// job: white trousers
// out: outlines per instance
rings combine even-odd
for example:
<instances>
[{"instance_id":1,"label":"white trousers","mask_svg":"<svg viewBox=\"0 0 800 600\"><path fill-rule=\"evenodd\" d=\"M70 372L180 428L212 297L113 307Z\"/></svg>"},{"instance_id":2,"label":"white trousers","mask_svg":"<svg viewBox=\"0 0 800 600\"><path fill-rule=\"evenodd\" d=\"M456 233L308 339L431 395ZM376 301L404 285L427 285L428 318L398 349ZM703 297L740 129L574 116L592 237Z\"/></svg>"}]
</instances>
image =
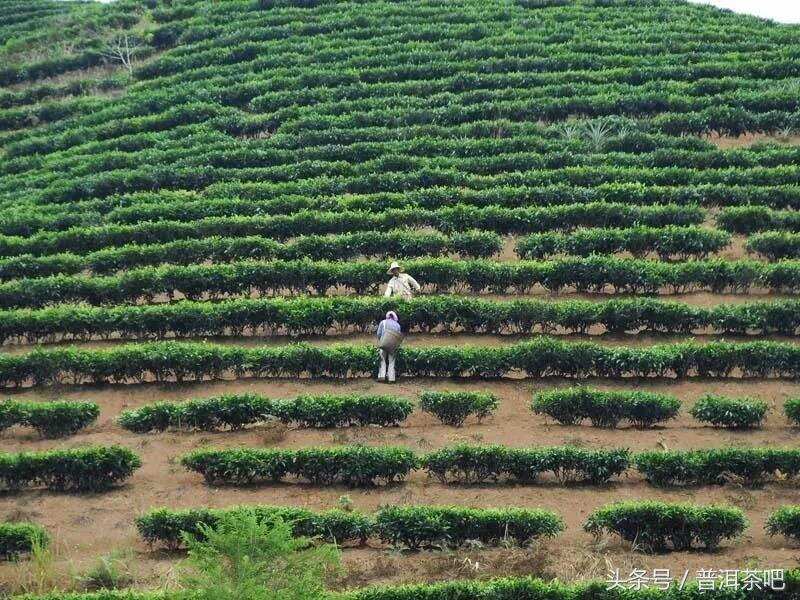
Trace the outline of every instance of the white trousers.
<instances>
[{"instance_id":1,"label":"white trousers","mask_svg":"<svg viewBox=\"0 0 800 600\"><path fill-rule=\"evenodd\" d=\"M395 353L389 353L382 349L379 349L380 364L378 376L378 380L387 379L390 383L395 381Z\"/></svg>"}]
</instances>

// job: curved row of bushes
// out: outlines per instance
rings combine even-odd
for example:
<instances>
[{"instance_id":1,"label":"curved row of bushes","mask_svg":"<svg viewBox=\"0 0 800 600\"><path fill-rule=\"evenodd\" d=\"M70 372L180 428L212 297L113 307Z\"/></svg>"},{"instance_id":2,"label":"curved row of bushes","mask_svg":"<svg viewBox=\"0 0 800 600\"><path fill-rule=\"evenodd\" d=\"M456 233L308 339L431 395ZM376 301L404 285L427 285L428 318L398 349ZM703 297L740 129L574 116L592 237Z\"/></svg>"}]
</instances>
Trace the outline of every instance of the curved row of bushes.
<instances>
[{"instance_id":1,"label":"curved row of bushes","mask_svg":"<svg viewBox=\"0 0 800 600\"><path fill-rule=\"evenodd\" d=\"M405 398L381 395L302 395L292 399L273 400L257 394L249 393L190 400L178 403L160 402L121 412L118 423L124 428L137 433L173 429L212 431L227 428L235 430L260 422L275 420L305 428L327 428L370 425L397 426L411 414L415 404ZM677 416L682 404L673 396L641 391L604 391L582 387L548 390L535 395L530 407L535 413L546 415L565 425L575 425L588 418L595 427L615 427L624 419L637 428L648 428ZM709 394L699 399L690 410L692 417L717 427L743 429L760 427L767 412L767 403L756 399L727 397ZM475 416L478 421L495 412L500 401L492 393L423 391L418 405L422 411L434 415L444 424L460 427L469 416ZM51 437L73 433L83 426L83 420L91 422L99 411L95 404L65 402L50 408L49 403L33 404L32 411L42 404L51 416L41 427ZM26 423L33 425L34 419L25 420L27 405L9 401L0 405L0 426ZM800 425L800 398L786 400L784 412L795 425Z\"/></svg>"},{"instance_id":2,"label":"curved row of bushes","mask_svg":"<svg viewBox=\"0 0 800 600\"><path fill-rule=\"evenodd\" d=\"M800 288L800 261L765 263L754 261L701 260L675 263L604 256L592 256L543 261L496 262L483 260L417 259L406 261L405 268L430 292L467 291L474 293L528 293L538 285L554 293L571 289L579 292L656 294L665 291L679 293L695 290L742 293L755 286L774 292L797 293ZM386 278L386 263L373 261L341 263L304 261L244 261L221 265L145 267L106 277L62 276L16 280L0 284L0 308L37 308L71 302L101 305L153 301L160 295L172 300L178 293L192 300L230 296L250 296L254 291L262 295L315 293L323 295L333 290L359 294L374 293L382 287Z\"/></svg>"},{"instance_id":3,"label":"curved row of bushes","mask_svg":"<svg viewBox=\"0 0 800 600\"><path fill-rule=\"evenodd\" d=\"M119 446L93 446L66 450L53 450L41 452L0 453L0 481L5 489L16 490L25 487L42 487L58 491L103 491L130 477L141 465L140 457L130 450Z\"/></svg>"},{"instance_id":4,"label":"curved row of bushes","mask_svg":"<svg viewBox=\"0 0 800 600\"><path fill-rule=\"evenodd\" d=\"M185 533L202 537L201 524L213 527L222 515L244 511L253 513L261 520L280 518L291 523L295 535L320 538L333 543L364 545L369 537L397 547L416 548L437 546L458 547L473 539L489 545L497 545L510 542L526 544L538 538L555 536L564 529L563 521L555 514L546 510L513 508L495 509L481 509L451 506L393 506L381 508L373 515L333 510L317 512L295 507L255 506L245 506L229 509L193 509L174 511L162 508L151 511L136 519L136 526L143 539L150 545L158 543L173 549L181 547Z\"/></svg>"},{"instance_id":5,"label":"curved row of bushes","mask_svg":"<svg viewBox=\"0 0 800 600\"><path fill-rule=\"evenodd\" d=\"M15 559L24 554L30 553L36 548L45 548L49 543L50 537L44 528L36 524L27 522L0 522L0 559L4 560Z\"/></svg>"},{"instance_id":6,"label":"curved row of bushes","mask_svg":"<svg viewBox=\"0 0 800 600\"><path fill-rule=\"evenodd\" d=\"M291 523L295 535L318 538L332 543L348 545L364 545L371 537L396 547L416 548L437 546L458 547L471 540L491 545L512 542L522 545L540 537L552 537L564 530L564 523L555 513L538 509L483 509L449 506L393 506L381 508L373 515L335 510L316 512L296 507L262 506L241 506L227 509L198 508L182 510L154 509L136 518L135 523L141 537L150 545L160 544L172 550L182 547L186 534L203 538L202 525L213 527L223 515L248 512L263 520L279 518ZM626 501L603 506L591 513L583 525L584 530L597 536L613 532L642 552L684 551L699 545L712 552L723 540L739 537L750 525L742 510L723 506L682 504L653 501ZM800 540L800 506L783 506L767 519L766 528L769 535L781 535Z\"/></svg>"},{"instance_id":7,"label":"curved row of bushes","mask_svg":"<svg viewBox=\"0 0 800 600\"><path fill-rule=\"evenodd\" d=\"M342 260L362 257L377 258L405 258L436 257L453 254L466 258L487 258L499 253L504 243L498 234L491 232L470 231L446 236L441 234L410 231L386 232L365 232L324 236L302 236L288 243L282 243L263 237L209 238L198 240L185 240L149 245L128 245L117 248L100 250L86 255L72 254L58 254L42 256L21 255L0 260L0 280L45 277L56 275L72 275L88 272L99 274L110 274L135 268L165 264L182 265L194 265L209 262L218 264L247 260Z\"/></svg>"},{"instance_id":8,"label":"curved row of bushes","mask_svg":"<svg viewBox=\"0 0 800 600\"><path fill-rule=\"evenodd\" d=\"M306 428L326 428L369 425L396 426L410 415L415 405L411 401L402 397L382 395L332 395L302 395L292 399L273 400L257 394L226 395L177 403L161 402L122 412L118 418L120 426L137 433L146 433L152 431L164 431L169 428L212 431L225 427L235 430L247 425L274 419ZM436 392L426 391L421 394L419 406L425 412L432 414L446 425L461 426L468 416L475 415L479 420L496 411L498 400L493 394L468 392Z\"/></svg>"},{"instance_id":9,"label":"curved row of bushes","mask_svg":"<svg viewBox=\"0 0 800 600\"><path fill-rule=\"evenodd\" d=\"M21 255L0 260L0 280L68 275L83 273L108 274L135 268L163 265L193 265L208 262L220 264L248 260L338 260L361 257L377 258L400 257L406 258L437 257L454 253L464 258L486 258L496 255L502 248L503 242L499 235L492 232L471 231L449 235L408 231L392 231L300 237L287 244L261 237L211 238L200 240L185 240L147 245L131 245L101 250L84 255L67 253L41 256ZM732 237L726 232L698 227L680 227L668 226L663 228L641 227L618 229L591 228L568 233L547 232L524 237L517 242L516 254L524 259L541 259L556 255L589 256L595 254L607 255L628 252L638 259L655 252L662 259L704 258L727 247ZM747 249L773 259L800 257L800 236L770 232L748 240Z\"/></svg>"},{"instance_id":10,"label":"curved row of bushes","mask_svg":"<svg viewBox=\"0 0 800 600\"><path fill-rule=\"evenodd\" d=\"M169 428L211 431L226 427L236 430L247 425L274 419L304 427L328 428L355 425L361 426L375 424L383 426L392 426L404 421L414 408L411 401L395 396L363 395L303 395L290 400L272 400L263 396L251 393L238 395L226 395L177 403L161 402L122 412L117 420L122 427L137 433L146 433L152 431L164 431Z\"/></svg>"},{"instance_id":11,"label":"curved row of bushes","mask_svg":"<svg viewBox=\"0 0 800 600\"><path fill-rule=\"evenodd\" d=\"M58 205L24 205L9 203L0 221L0 233L9 236L27 237L39 231L61 231L79 226L96 226L104 224L130 225L150 221L195 221L215 217L286 215L308 210L324 213L361 211L382 212L389 210L436 210L454 206L520 208L586 204L723 206L750 206L772 208L800 208L800 193L796 186L762 186L752 185L646 186L638 183L622 184L613 183L587 187L556 185L543 187L499 186L484 190L438 187L400 192L383 192L354 195L337 195L329 190L314 196L277 194L268 191L261 194L259 182L227 182L210 186L200 193L180 191L141 192ZM609 226L599 221L586 225L592 227Z\"/></svg>"},{"instance_id":12,"label":"curved row of bushes","mask_svg":"<svg viewBox=\"0 0 800 600\"><path fill-rule=\"evenodd\" d=\"M681 333L709 330L713 333L748 335L797 335L800 328L800 300L775 300L722 304L707 308L679 302L648 298L610 299L606 301L517 299L507 301L455 296L421 296L409 301L371 297L280 298L232 299L215 302L196 302L187 300L169 304L97 307L81 305L64 305L41 309L21 309L0 311L0 342L45 343L63 338L85 340L96 338L155 339L234 335L258 335L281 336L342 334L354 331L370 331L388 310L396 310L409 332L464 332L481 334L586 333L599 327L610 333L638 332Z\"/></svg>"},{"instance_id":13,"label":"curved row of bushes","mask_svg":"<svg viewBox=\"0 0 800 600\"><path fill-rule=\"evenodd\" d=\"M672 186L668 185L646 185L639 182L625 183L602 183L592 186L571 185L560 183L539 187L517 186L496 186L479 190L456 187L434 187L396 192L369 192L357 195L338 195L332 188L313 195L276 195L267 182L230 181L211 185L202 192L202 196L176 196L168 190L148 194L146 202L125 200L133 195L116 197L113 202L104 199L96 200L92 206L107 213L109 222L127 223L164 220L195 220L209 217L254 214L284 214L306 209L325 211L346 210L364 210L380 212L390 209L415 208L431 210L456 205L514 208L529 206L549 206L603 202L636 205L652 205L669 204L707 207L760 206L772 209L800 208L800 193L795 185L711 184ZM69 205L43 205L56 214ZM154 194L171 194L162 200ZM33 214L42 205L33 205Z\"/></svg>"},{"instance_id":14,"label":"curved row of bushes","mask_svg":"<svg viewBox=\"0 0 800 600\"><path fill-rule=\"evenodd\" d=\"M588 418L594 427L616 427L622 419L629 421L633 427L646 428L678 416L681 404L676 397L641 391L604 391L580 387L546 391L535 395L530 408L536 413L546 415L565 425L574 425ZM760 428L768 410L767 404L760 400L749 398L732 398L709 394L698 400L688 412L696 419L714 426L738 429ZM794 424L800 424L800 399L788 399L783 409Z\"/></svg>"},{"instance_id":15,"label":"curved row of bushes","mask_svg":"<svg viewBox=\"0 0 800 600\"><path fill-rule=\"evenodd\" d=\"M419 456L406 448L349 446L295 450L247 448L216 450L203 448L182 456L181 464L188 469L202 474L209 484L247 485L259 482L276 482L291 476L319 485L338 483L356 487L372 486L379 482L401 481L413 470L421 469L444 484L473 484L504 481L531 485L547 473L561 483L602 484L633 467L655 486L720 485L731 482L757 487L769 480L787 480L800 476L800 450L773 448L718 448L683 451L646 451L633 454L627 449L593 450L571 446L518 448L496 445L457 444Z\"/></svg>"},{"instance_id":16,"label":"curved row of bushes","mask_svg":"<svg viewBox=\"0 0 800 600\"><path fill-rule=\"evenodd\" d=\"M0 432L14 425L26 426L35 429L43 438L54 438L72 435L94 422L100 414L99 406L92 402L61 401L45 402L23 402L12 400L0 401Z\"/></svg>"},{"instance_id":17,"label":"curved row of bushes","mask_svg":"<svg viewBox=\"0 0 800 600\"><path fill-rule=\"evenodd\" d=\"M383 157L355 165L340 161L305 160L297 164L261 167L257 165L242 167L236 163L220 167L200 162L204 154L200 150L193 158L178 165L147 165L139 168L113 170L73 179L41 177L53 179L50 185L26 190L30 201L40 204L73 202L88 198L102 198L125 193L166 189L200 190L212 184L225 182L238 178L248 181L269 182L263 188L278 194L321 194L331 189L340 194L359 194L377 192L392 192L429 187L462 187L480 190L497 186L544 187L559 184L586 186L601 184L684 185L695 186L725 184L737 186L760 185L786 186L798 183L798 177L793 166L705 169L681 167L567 166L556 169L524 170L525 164L472 161L473 173L462 169L466 161L437 158L405 158L398 162ZM263 115L246 123L235 123L230 127L223 125L222 130L237 136L247 132L261 133L269 116ZM773 123L783 123L797 129L798 114L773 113ZM0 192L8 196L14 192L11 181L24 181L26 177L8 177ZM193 106L181 106L196 123L207 118ZM773 125L757 118L753 128L742 132L757 132L760 120L764 131L774 131ZM218 158L214 153L204 155L212 161ZM517 171L505 171L508 167L524 169ZM540 225L529 231L541 231ZM362 120L362 114L351 117ZM287 134L292 133L282 125ZM696 117L705 119L702 113ZM485 229L476 224L474 228Z\"/></svg>"},{"instance_id":18,"label":"curved row of bushes","mask_svg":"<svg viewBox=\"0 0 800 600\"><path fill-rule=\"evenodd\" d=\"M105 225L94 227L77 227L63 231L43 231L27 237L0 236L0 256L6 257L30 254L36 256L67 252L81 254L132 244L170 243L179 240L257 236L285 241L300 236L335 234L352 234L356 232L387 232L399 228L431 228L450 234L473 230L488 231L501 234L528 233L587 226L602 227L628 227L639 224L652 227L671 225L683 226L699 224L704 220L705 212L696 206L635 206L601 202L536 208L517 208L457 206L433 210L415 209L388 210L381 213L341 210L333 212L303 211L288 215L213 217L188 222L174 221L143 222L130 225Z\"/></svg>"},{"instance_id":19,"label":"curved row of bushes","mask_svg":"<svg viewBox=\"0 0 800 600\"><path fill-rule=\"evenodd\" d=\"M800 378L800 345L779 342L709 343L684 342L639 348L601 345L588 342L566 342L540 336L529 342L497 347L403 347L397 351L397 367L402 375L412 377L469 377L492 378L523 376L532 378L553 377L583 378L670 377L681 379L692 376L723 378L733 377ZM87 350L71 348L37 349L26 354L0 355L0 386L46 385L56 383L93 383L159 381L197 381L235 377L307 377L351 378L375 375L379 359L373 345L346 345L314 346L303 344L249 348L201 343L154 342L119 346L105 350Z\"/></svg>"},{"instance_id":20,"label":"curved row of bushes","mask_svg":"<svg viewBox=\"0 0 800 600\"><path fill-rule=\"evenodd\" d=\"M731 235L727 232L699 227L686 227L666 226L661 228L641 227L618 229L593 228L587 229L579 229L571 233L549 232L530 235L519 240L516 245L516 254L523 259L539 259L555 255L589 256L595 254L613 254L628 252L638 259L650 253L656 253L662 260L673 259L704 258L725 248L730 244Z\"/></svg>"}]
</instances>

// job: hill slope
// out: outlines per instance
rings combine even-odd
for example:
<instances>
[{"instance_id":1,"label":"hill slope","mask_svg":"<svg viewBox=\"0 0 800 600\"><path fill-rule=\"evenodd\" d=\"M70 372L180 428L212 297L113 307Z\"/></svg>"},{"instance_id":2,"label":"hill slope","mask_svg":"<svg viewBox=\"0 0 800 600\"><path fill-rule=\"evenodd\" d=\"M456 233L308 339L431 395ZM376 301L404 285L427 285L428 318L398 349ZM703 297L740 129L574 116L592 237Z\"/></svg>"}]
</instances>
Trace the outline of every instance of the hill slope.
<instances>
[{"instance_id":1,"label":"hill slope","mask_svg":"<svg viewBox=\"0 0 800 600\"><path fill-rule=\"evenodd\" d=\"M151 8L145 3L115 20L116 4L91 7L97 35L63 58L8 66L0 74L0 81L14 85L2 95L3 160L0 193L6 209L29 203L86 224L114 220L107 212L129 200L99 201L120 193L185 189L215 197L331 196L345 193L404 192L435 187L465 191L518 187L518 194L535 194L538 187L561 184L568 190L591 188L607 183L661 185L690 189L706 185L794 184L793 156L758 149L725 158L710 145L673 135L794 130L797 125L800 30L680 2L602 1L313 2L249 1L173 2ZM76 75L76 68L111 62L101 51L122 31L131 31L138 47L124 89L110 98L92 96L66 97L60 77ZM572 118L607 118L592 128L559 126L559 122ZM42 2L42 27L51 27L53 3ZM10 24L3 36L12 47L19 32ZM34 47L49 43L27 32ZM572 200L567 190L551 202ZM736 173L723 167L745 167Z\"/></svg>"},{"instance_id":2,"label":"hill slope","mask_svg":"<svg viewBox=\"0 0 800 600\"><path fill-rule=\"evenodd\" d=\"M180 528L212 513L158 513L169 531L137 529L136 519L155 506L175 510L270 504L320 511L342 506L309 530L348 541L339 589L369 584L528 574L567 580L602 578L608 565L695 571L709 568L709 557L669 530L669 555L640 556L648 548L609 536L599 545L583 526L591 512L618 499L736 505L735 526L714 557L714 569L795 565L797 548L765 527L772 513L797 501L799 450L771 454L764 449L797 446L800 341L800 26L784 26L675 0L117 0L111 3L0 0L0 388L16 394L0 420L0 522L31 520L50 532L56 551L45 582L41 562L0 563L0 593L91 586L89 574L116 568L131 585L155 588L172 579L177 554L147 544L175 546ZM455 532L424 506L546 509L556 540L508 548L508 514L484 513L489 529ZM370 519L384 506L416 504L437 523L418 540L462 546L446 553L388 551L408 536L380 535ZM376 381L375 327L387 310L396 310L410 334L398 354L399 382L389 387ZM422 296L406 302L383 297L389 260L399 260L422 285ZM117 443L132 451L124 469L59 477L77 459L95 465ZM595 389L541 397L532 406L532 395L589 379ZM21 458L10 453L86 446L101 449ZM204 445L282 452L193 453ZM503 445L492 448L428 454L458 443ZM327 524L368 523L338 538ZM655 474L653 450L676 450ZM401 446L373 455L361 447ZM62 460L48 477L38 467ZM800 509L777 513L796 520Z\"/></svg>"}]
</instances>

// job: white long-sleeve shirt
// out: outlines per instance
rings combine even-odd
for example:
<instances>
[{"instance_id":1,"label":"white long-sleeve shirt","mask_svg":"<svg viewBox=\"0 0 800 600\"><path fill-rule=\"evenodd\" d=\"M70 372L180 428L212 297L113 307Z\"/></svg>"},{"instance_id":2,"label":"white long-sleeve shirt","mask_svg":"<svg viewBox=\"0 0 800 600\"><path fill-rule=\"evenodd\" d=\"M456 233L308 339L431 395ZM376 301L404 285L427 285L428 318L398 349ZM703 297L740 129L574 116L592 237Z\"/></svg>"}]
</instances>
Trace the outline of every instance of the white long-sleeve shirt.
<instances>
[{"instance_id":1,"label":"white long-sleeve shirt","mask_svg":"<svg viewBox=\"0 0 800 600\"><path fill-rule=\"evenodd\" d=\"M420 284L411 276L405 273L401 273L396 276L393 276L388 283L384 296L389 297L395 296L405 300L409 300L413 298L414 292L418 292L421 288Z\"/></svg>"}]
</instances>

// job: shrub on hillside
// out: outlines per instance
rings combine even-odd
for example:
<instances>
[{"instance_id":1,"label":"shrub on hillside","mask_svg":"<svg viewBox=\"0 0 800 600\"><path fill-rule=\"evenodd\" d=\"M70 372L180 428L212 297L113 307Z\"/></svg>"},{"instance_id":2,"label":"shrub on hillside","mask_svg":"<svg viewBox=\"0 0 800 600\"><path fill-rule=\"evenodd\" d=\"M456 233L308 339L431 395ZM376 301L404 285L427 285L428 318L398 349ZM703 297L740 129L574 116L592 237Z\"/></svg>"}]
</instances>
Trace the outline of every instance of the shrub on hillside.
<instances>
[{"instance_id":1,"label":"shrub on hillside","mask_svg":"<svg viewBox=\"0 0 800 600\"><path fill-rule=\"evenodd\" d=\"M554 537L564 529L563 521L555 513L543 510L510 508L500 509L479 509L456 506L447 507L427 506L392 506L381 509L375 516L375 530L381 540L394 546L402 546L413 549L435 545L457 547L474 540L489 545L498 545L508 542L523 545L542 537Z\"/></svg>"},{"instance_id":2,"label":"shrub on hillside","mask_svg":"<svg viewBox=\"0 0 800 600\"><path fill-rule=\"evenodd\" d=\"M34 428L44 438L55 438L73 435L96 420L100 413L99 407L96 403L71 401L37 402L20 402L8 400L0 404L0 431L15 424Z\"/></svg>"},{"instance_id":3,"label":"shrub on hillside","mask_svg":"<svg viewBox=\"0 0 800 600\"><path fill-rule=\"evenodd\" d=\"M136 518L135 523L140 536L150 545L160 543L171 549L176 549L183 545L186 533L202 538L202 525L214 527L223 515L244 511L248 511L256 515L259 520L268 521L280 518L291 525L294 535L322 539L328 542L340 544L354 544L363 545L372 532L373 526L371 518L356 512L347 512L340 510L331 510L315 512L299 507L265 506L243 506L224 509L214 509L202 508L179 510L170 510L165 508L155 509Z\"/></svg>"},{"instance_id":4,"label":"shrub on hillside","mask_svg":"<svg viewBox=\"0 0 800 600\"><path fill-rule=\"evenodd\" d=\"M247 448L224 450L197 450L182 456L181 462L186 468L201 473L209 483L241 485L267 481L276 482L288 475L293 475L317 485L330 485L338 483L355 487L369 487L381 482L389 483L404 479L417 464L417 460L412 451L397 447L382 447L347 446L330 448L306 448L298 450L259 449Z\"/></svg>"},{"instance_id":5,"label":"shrub on hillside","mask_svg":"<svg viewBox=\"0 0 800 600\"><path fill-rule=\"evenodd\" d=\"M302 427L329 428L354 425L361 426L374 424L384 426L394 426L405 420L413 410L413 404L408 400L400 397L381 395L339 395L326 394L322 395L303 395L291 400L280 401L275 404L274 414L286 423L294 423Z\"/></svg>"},{"instance_id":6,"label":"shrub on hillside","mask_svg":"<svg viewBox=\"0 0 800 600\"><path fill-rule=\"evenodd\" d=\"M624 540L634 543L635 547L645 552L658 552L668 550L683 551L698 545L713 551L723 540L737 537L742 534L749 523L740 509L717 506L700 506L647 501L643 502L622 502L602 507L591 514L583 526L585 530L596 535L606 532L615 533Z\"/></svg>"},{"instance_id":7,"label":"shrub on hillside","mask_svg":"<svg viewBox=\"0 0 800 600\"><path fill-rule=\"evenodd\" d=\"M18 557L22 554L30 553L35 547L43 547L49 543L49 537L46 531L40 526L32 523L22 522L0 522L0 559L14 559Z\"/></svg>"},{"instance_id":8,"label":"shrub on hillside","mask_svg":"<svg viewBox=\"0 0 800 600\"><path fill-rule=\"evenodd\" d=\"M92 402L59 401L55 402L27 403L23 409L25 414L23 423L33 428L43 437L50 438L65 437L76 433L95 421L100 413L99 405Z\"/></svg>"},{"instance_id":9,"label":"shrub on hillside","mask_svg":"<svg viewBox=\"0 0 800 600\"><path fill-rule=\"evenodd\" d=\"M790 449L758 448L734 448L730 447L683 451L648 451L634 454L633 463L638 471L651 483L658 486L720 484L734 482L755 487L772 478L791 478L800 475L800 450Z\"/></svg>"},{"instance_id":10,"label":"shrub on hillside","mask_svg":"<svg viewBox=\"0 0 800 600\"><path fill-rule=\"evenodd\" d=\"M600 484L626 471L630 461L630 452L624 449L592 450L569 446L557 447L515 448L500 446L474 446L462 444L443 448L427 454L420 461L422 467L443 483L465 483L469 484L498 480L502 478L523 483L534 483L543 473L550 473L562 483L580 483Z\"/></svg>"},{"instance_id":11,"label":"shrub on hillside","mask_svg":"<svg viewBox=\"0 0 800 600\"><path fill-rule=\"evenodd\" d=\"M391 396L327 395L307 395L285 400L272 400L256 394L242 394L221 396L178 403L157 403L122 413L117 420L121 426L135 432L163 431L170 427L181 429L195 429L211 431L225 427L236 430L251 424L277 419L303 427L317 427L321 428L376 424L383 426L396 425L406 419L413 409L413 404L405 399Z\"/></svg>"},{"instance_id":12,"label":"shrub on hillside","mask_svg":"<svg viewBox=\"0 0 800 600\"><path fill-rule=\"evenodd\" d=\"M17 425L23 422L25 414L22 403L11 400L7 400L0 403L0 432L15 425Z\"/></svg>"},{"instance_id":13,"label":"shrub on hillside","mask_svg":"<svg viewBox=\"0 0 800 600\"><path fill-rule=\"evenodd\" d=\"M147 433L151 431L165 431L171 426L178 426L176 425L183 422L175 416L179 413L177 403L163 402L153 403L136 409L124 411L118 416L117 421L120 426L130 431L137 433Z\"/></svg>"},{"instance_id":14,"label":"shrub on hillside","mask_svg":"<svg viewBox=\"0 0 800 600\"><path fill-rule=\"evenodd\" d=\"M770 536L782 535L795 541L800 541L800 506L783 506L771 514L767 520L766 525L766 530Z\"/></svg>"},{"instance_id":15,"label":"shrub on hillside","mask_svg":"<svg viewBox=\"0 0 800 600\"><path fill-rule=\"evenodd\" d=\"M453 446L440 449L423 456L420 461L420 466L443 483L455 482L471 484L489 481L496 481L504 474L508 455L508 448L500 445L488 445L474 446L466 444L459 444Z\"/></svg>"},{"instance_id":16,"label":"shrub on hillside","mask_svg":"<svg viewBox=\"0 0 800 600\"><path fill-rule=\"evenodd\" d=\"M595 427L615 427L623 420L628 420L634 427L643 428L651 427L656 424L676 417L680 408L680 402L674 397L648 392L601 391L582 387L551 390L534 395L531 407L536 414L544 414L565 425L573 425L588 418Z\"/></svg>"},{"instance_id":17,"label":"shrub on hillside","mask_svg":"<svg viewBox=\"0 0 800 600\"><path fill-rule=\"evenodd\" d=\"M41 452L19 453L0 453L0 480L4 487L12 490L40 485L56 491L104 491L131 476L135 470L141 466L141 459L129 449L118 446L92 446L67 450L53 450Z\"/></svg>"},{"instance_id":18,"label":"shrub on hillside","mask_svg":"<svg viewBox=\"0 0 800 600\"><path fill-rule=\"evenodd\" d=\"M788 419L796 426L800 426L800 398L793 398L787 400L784 405L784 411Z\"/></svg>"},{"instance_id":19,"label":"shrub on hillside","mask_svg":"<svg viewBox=\"0 0 800 600\"><path fill-rule=\"evenodd\" d=\"M490 393L464 392L445 392L423 391L420 397L420 409L435 416L444 424L458 427L462 426L466 419L473 415L480 421L487 416L495 412L498 406L499 402L496 396Z\"/></svg>"},{"instance_id":20,"label":"shrub on hillside","mask_svg":"<svg viewBox=\"0 0 800 600\"><path fill-rule=\"evenodd\" d=\"M692 416L699 421L708 423L715 427L723 427L739 429L755 428L760 427L766 415L768 407L766 403L759 400L746 398L740 399L729 398L716 395L706 395L695 403L689 411Z\"/></svg>"},{"instance_id":21,"label":"shrub on hillside","mask_svg":"<svg viewBox=\"0 0 800 600\"><path fill-rule=\"evenodd\" d=\"M274 414L273 401L253 393L239 395L225 395L204 399L195 399L180 403L158 403L122 413L118 419L120 425L134 432L143 433L153 430L162 431L170 427L181 429L212 431L225 427L236 430L248 425L266 420Z\"/></svg>"}]
</instances>

